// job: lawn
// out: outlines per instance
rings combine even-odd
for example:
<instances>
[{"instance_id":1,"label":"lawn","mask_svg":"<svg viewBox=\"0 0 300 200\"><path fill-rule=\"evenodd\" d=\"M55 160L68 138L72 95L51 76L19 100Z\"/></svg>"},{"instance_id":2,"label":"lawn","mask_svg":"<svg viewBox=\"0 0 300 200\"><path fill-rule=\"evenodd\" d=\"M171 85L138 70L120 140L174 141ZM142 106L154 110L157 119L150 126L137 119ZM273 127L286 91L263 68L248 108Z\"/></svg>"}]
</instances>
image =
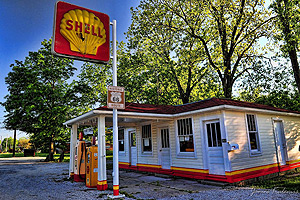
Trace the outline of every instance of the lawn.
<instances>
[{"instance_id":1,"label":"lawn","mask_svg":"<svg viewBox=\"0 0 300 200\"><path fill-rule=\"evenodd\" d=\"M8 158L12 157L12 153L0 153L0 158ZM15 153L15 157L24 157L24 154L22 153Z\"/></svg>"},{"instance_id":2,"label":"lawn","mask_svg":"<svg viewBox=\"0 0 300 200\"><path fill-rule=\"evenodd\" d=\"M287 191L300 192L300 172L291 172L291 173L278 177L273 178L271 179L258 182L251 185L252 187L257 188L274 189L280 191Z\"/></svg>"},{"instance_id":3,"label":"lawn","mask_svg":"<svg viewBox=\"0 0 300 200\"><path fill-rule=\"evenodd\" d=\"M0 156L0 158L10 158L12 157L12 153L1 153ZM45 157L49 154L47 153L37 153L36 152L35 157ZM69 162L70 158L70 154L66 154L65 153L63 162ZM24 153L17 153L16 152L15 157L24 157ZM54 154L54 157L55 161L58 161L60 154Z\"/></svg>"}]
</instances>

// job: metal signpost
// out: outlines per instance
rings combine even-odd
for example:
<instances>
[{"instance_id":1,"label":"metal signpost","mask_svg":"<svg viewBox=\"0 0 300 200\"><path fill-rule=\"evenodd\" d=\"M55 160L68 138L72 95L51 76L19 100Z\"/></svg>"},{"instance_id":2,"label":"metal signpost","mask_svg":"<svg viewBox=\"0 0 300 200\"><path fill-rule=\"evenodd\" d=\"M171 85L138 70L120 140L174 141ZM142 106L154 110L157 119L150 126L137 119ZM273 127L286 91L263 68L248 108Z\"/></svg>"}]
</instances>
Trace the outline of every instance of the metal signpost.
<instances>
[{"instance_id":1,"label":"metal signpost","mask_svg":"<svg viewBox=\"0 0 300 200\"><path fill-rule=\"evenodd\" d=\"M113 106L113 195L108 196L111 198L121 198L125 196L119 194L119 186L118 143L118 136L117 109L125 109L124 88L117 87L117 66L116 35L116 19L111 22L109 20L109 16L103 13L98 12L64 2L58 1L55 8L54 29L54 34L52 45L52 54L73 59L107 64L109 61L110 56L109 45L109 25L112 25L113 35L112 39L113 43L113 53L112 57L113 61L113 87L110 87L117 90L116 93L110 93ZM100 173L100 166L98 166L98 178ZM98 142L98 149L101 144L106 145ZM118 104L122 102L123 106ZM120 95L120 90L122 90Z\"/></svg>"},{"instance_id":2,"label":"metal signpost","mask_svg":"<svg viewBox=\"0 0 300 200\"><path fill-rule=\"evenodd\" d=\"M110 198L118 198L125 197L125 195L120 195L119 192L119 166L118 159L119 161L118 152L119 147L118 138L118 121L117 108L114 107L113 110L113 175L112 173L113 179L113 195L111 196L109 195ZM113 85L116 89L117 87L117 53L116 48L117 50L116 43L117 39L116 38L116 20L112 20L114 21L111 23L113 31L112 35L113 47Z\"/></svg>"}]
</instances>

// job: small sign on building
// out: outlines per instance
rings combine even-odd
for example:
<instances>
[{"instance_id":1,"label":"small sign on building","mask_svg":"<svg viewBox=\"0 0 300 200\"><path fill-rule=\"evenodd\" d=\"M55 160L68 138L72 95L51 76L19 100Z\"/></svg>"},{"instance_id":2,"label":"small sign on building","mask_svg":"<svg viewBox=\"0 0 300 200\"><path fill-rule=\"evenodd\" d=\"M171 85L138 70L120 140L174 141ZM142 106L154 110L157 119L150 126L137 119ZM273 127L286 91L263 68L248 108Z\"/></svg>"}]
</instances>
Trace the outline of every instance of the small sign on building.
<instances>
[{"instance_id":1,"label":"small sign on building","mask_svg":"<svg viewBox=\"0 0 300 200\"><path fill-rule=\"evenodd\" d=\"M125 109L125 94L124 87L114 86L108 86L107 102L107 106L108 108L117 109Z\"/></svg>"}]
</instances>

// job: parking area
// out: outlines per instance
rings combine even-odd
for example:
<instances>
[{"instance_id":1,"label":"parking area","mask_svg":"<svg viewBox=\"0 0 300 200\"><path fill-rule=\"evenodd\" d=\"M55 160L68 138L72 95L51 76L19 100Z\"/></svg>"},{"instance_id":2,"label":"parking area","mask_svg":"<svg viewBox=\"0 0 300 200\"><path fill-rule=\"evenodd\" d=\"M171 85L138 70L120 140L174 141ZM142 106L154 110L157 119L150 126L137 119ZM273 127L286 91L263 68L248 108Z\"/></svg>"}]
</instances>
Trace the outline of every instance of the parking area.
<instances>
[{"instance_id":1,"label":"parking area","mask_svg":"<svg viewBox=\"0 0 300 200\"><path fill-rule=\"evenodd\" d=\"M74 182L68 179L68 163L44 163L42 158L30 158L20 158L0 159L0 199L10 200L21 199L59 199L63 200L68 199L107 199L107 195L112 193L112 183L111 170L107 171L109 187L107 191L99 191L95 189L85 187L84 183ZM121 170L120 173L120 192L125 195L125 199L180 199L184 200L195 199L244 199L260 199L300 199L300 194L291 192L281 192L274 190L255 189L245 187L219 186L202 184L195 180L163 176L156 176L147 174Z\"/></svg>"}]
</instances>

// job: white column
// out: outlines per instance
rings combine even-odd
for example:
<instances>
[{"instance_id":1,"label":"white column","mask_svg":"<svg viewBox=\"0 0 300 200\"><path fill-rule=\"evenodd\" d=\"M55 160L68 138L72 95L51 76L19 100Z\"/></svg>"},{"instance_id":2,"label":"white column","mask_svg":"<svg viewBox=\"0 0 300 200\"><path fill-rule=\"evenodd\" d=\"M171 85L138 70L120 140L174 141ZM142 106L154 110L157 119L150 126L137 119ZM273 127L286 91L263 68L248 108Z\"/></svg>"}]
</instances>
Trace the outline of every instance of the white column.
<instances>
[{"instance_id":1,"label":"white column","mask_svg":"<svg viewBox=\"0 0 300 200\"><path fill-rule=\"evenodd\" d=\"M106 165L106 142L105 135L106 137L105 132L105 125L104 128L102 132L101 131L102 137L102 163L103 167L102 165L102 172L103 182L103 186L104 188L102 189L106 190L107 188L107 180ZM105 123L105 117L104 119L104 125Z\"/></svg>"},{"instance_id":2,"label":"white column","mask_svg":"<svg viewBox=\"0 0 300 200\"><path fill-rule=\"evenodd\" d=\"M103 164L103 135L105 135L105 116L99 116L98 119L98 174L97 189L100 190L105 190L105 188L103 188L104 179L103 174L107 172L105 171L104 173Z\"/></svg>"},{"instance_id":3,"label":"white column","mask_svg":"<svg viewBox=\"0 0 300 200\"><path fill-rule=\"evenodd\" d=\"M74 165L75 149L77 137L77 132L78 126L77 124L73 124L71 129L70 144L70 154L69 171L69 175L71 178L74 174Z\"/></svg>"}]
</instances>

